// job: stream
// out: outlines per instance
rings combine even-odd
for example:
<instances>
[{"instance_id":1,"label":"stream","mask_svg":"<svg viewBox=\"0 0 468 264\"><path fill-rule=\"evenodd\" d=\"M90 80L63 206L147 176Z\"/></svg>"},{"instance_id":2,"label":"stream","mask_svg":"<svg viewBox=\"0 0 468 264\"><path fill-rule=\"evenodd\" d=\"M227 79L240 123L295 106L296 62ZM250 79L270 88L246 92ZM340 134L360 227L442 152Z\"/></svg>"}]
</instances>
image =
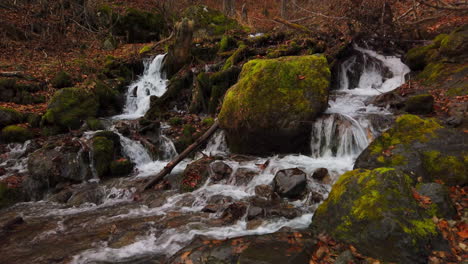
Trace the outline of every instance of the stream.
<instances>
[{"instance_id":1,"label":"stream","mask_svg":"<svg viewBox=\"0 0 468 264\"><path fill-rule=\"evenodd\" d=\"M94 263L146 263L145 259L168 258L187 245L197 236L205 236L216 239L222 239L257 234L270 234L284 228L295 230L307 228L320 201L326 198L333 184L341 174L352 169L355 160L374 138L387 129L393 117L387 109L368 104L371 98L394 89L403 84L409 69L398 57L384 56L372 51L355 46L355 54L341 64L339 75L339 88L331 92L328 110L312 125L311 156L294 154L240 159L230 155L223 132L219 131L211 138L202 152L206 155L216 155L225 157L223 162L232 169L228 177L220 181L207 180L202 187L192 192L181 193L177 190L168 190L142 198L142 202L134 202L132 198L141 179L157 174L177 153L173 143L163 132L166 126L161 127L160 143L161 159L155 160L141 142L122 135L115 127L115 123L124 120L134 120L143 116L150 107L150 95L160 96L165 93L168 82L160 71L164 55L159 55L145 65L144 74L135 82L129 85L123 114L109 118L107 129L118 133L125 154L136 166L133 177L114 179L101 183L96 178L82 185L93 184L103 196L101 204L88 203L77 206L69 206L44 199L36 202L21 203L5 210L4 215L20 215L29 226L29 237L20 245L11 245L13 254L37 254L38 259L46 263L52 258L77 264ZM307 174L307 195L299 200L286 200L279 210L284 213L272 214L253 224L246 213L234 221L221 221L225 208L209 211L204 209L221 200L228 204L241 202L247 205L247 212L255 205L256 185L270 185L279 169L299 168ZM8 171L26 173L27 155L24 154L30 142L23 145L11 145L7 156L0 165ZM327 168L331 179L327 182L312 179L313 173L320 168ZM178 175L194 160L186 159L173 170L172 175ZM44 256L52 249L63 252ZM89 139L95 131L84 136L83 140ZM110 233L110 238L103 242L103 237ZM266 168L260 168L259 164L266 164ZM254 175L246 178L242 175Z\"/></svg>"}]
</instances>

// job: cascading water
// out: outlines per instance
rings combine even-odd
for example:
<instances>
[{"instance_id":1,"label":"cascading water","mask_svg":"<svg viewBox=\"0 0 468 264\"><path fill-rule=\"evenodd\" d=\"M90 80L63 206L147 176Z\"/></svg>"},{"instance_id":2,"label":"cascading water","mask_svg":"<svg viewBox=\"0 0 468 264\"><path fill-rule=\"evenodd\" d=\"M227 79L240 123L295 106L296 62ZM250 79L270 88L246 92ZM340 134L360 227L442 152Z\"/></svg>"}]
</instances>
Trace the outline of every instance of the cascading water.
<instances>
[{"instance_id":1,"label":"cascading water","mask_svg":"<svg viewBox=\"0 0 468 264\"><path fill-rule=\"evenodd\" d=\"M117 119L135 119L143 116L150 108L150 97L155 96L160 97L167 91L167 80L164 73L161 70L165 54L156 56L151 62L145 62L145 67L144 74L135 82L129 85L126 97L126 104L122 115L116 116Z\"/></svg>"},{"instance_id":2,"label":"cascading water","mask_svg":"<svg viewBox=\"0 0 468 264\"><path fill-rule=\"evenodd\" d=\"M74 253L72 263L108 263L112 262L139 263L150 256L170 256L188 244L198 234L220 239L236 237L247 235L273 233L284 227L299 229L308 227L317 204L311 194L327 196L332 186L312 179L311 175L317 168L328 168L333 182L341 174L352 169L354 161L359 154L383 128L374 124L373 117L389 115L386 110L364 103L371 97L396 88L404 82L404 76L409 70L398 58L382 56L372 51L355 47L359 57L352 57L342 64L340 88L332 93L328 111L313 125L312 131L311 156L299 155L278 156L240 160L227 158L222 161L232 169L229 177L216 182L210 178L197 190L185 193L174 190L158 193L156 199L145 204L132 203L128 192L121 191L130 187L112 187L117 192L126 194L117 198L107 197L104 203L95 207L72 208L58 208L45 202L35 203L34 207L24 211L25 221L50 221L51 217L57 224L47 231L38 235L52 236L49 230L60 230L59 237L76 232L76 228L68 228L68 223L82 217L75 225L85 228L90 226L107 228L113 225L119 226L122 221L127 226L145 224L133 241L122 244L112 244L112 239L91 244ZM307 173L308 177L307 187L309 194L301 200L287 202L287 207L295 210L299 214L292 218L274 216L262 220L258 227L249 227L246 215L233 223L220 223L221 211L206 213L201 211L215 198L223 197L231 202L241 202L249 204L251 198L255 197L255 187L262 184L271 184L279 169L298 168ZM136 179L157 173L166 165L167 161L153 161L151 156L141 143L119 134L124 152L137 166L137 175L130 180L129 186L134 187ZM138 86L137 97L132 97L133 91L130 85L126 111L120 118L134 118L145 113L151 92L147 92ZM223 155L229 152L225 143L225 134L221 131L214 135L203 152L207 155ZM166 137L161 136L160 148L166 152L165 160L171 158L176 154L173 144ZM173 172L179 174L191 160L187 160L178 165ZM249 181L239 177L250 171L254 175ZM49 210L47 215L36 213L45 209ZM145 84L144 75L137 83ZM152 62L156 65L156 60L163 60L161 55ZM155 67L152 72L160 72Z\"/></svg>"}]
</instances>

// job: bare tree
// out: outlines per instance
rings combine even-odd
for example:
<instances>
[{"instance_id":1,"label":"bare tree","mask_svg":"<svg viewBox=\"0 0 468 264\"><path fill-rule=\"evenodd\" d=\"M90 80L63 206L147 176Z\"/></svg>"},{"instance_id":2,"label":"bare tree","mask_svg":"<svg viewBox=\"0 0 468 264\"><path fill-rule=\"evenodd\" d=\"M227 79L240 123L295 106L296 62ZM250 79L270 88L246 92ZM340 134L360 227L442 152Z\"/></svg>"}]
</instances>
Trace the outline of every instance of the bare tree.
<instances>
[{"instance_id":1,"label":"bare tree","mask_svg":"<svg viewBox=\"0 0 468 264\"><path fill-rule=\"evenodd\" d=\"M236 0L223 0L223 10L225 14L229 16L233 16L235 12L234 13L235 8L235 4L234 1Z\"/></svg>"}]
</instances>

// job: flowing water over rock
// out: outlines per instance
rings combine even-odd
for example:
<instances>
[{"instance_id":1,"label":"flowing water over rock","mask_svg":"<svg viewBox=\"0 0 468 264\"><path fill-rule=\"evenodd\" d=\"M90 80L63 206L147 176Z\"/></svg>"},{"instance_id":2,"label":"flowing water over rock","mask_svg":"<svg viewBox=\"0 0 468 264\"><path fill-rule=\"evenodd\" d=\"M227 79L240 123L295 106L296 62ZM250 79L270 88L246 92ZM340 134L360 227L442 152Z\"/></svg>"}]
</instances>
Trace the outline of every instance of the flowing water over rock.
<instances>
[{"instance_id":1,"label":"flowing water over rock","mask_svg":"<svg viewBox=\"0 0 468 264\"><path fill-rule=\"evenodd\" d=\"M365 104L366 100L383 92L392 90L405 82L404 75L410 71L397 57L385 57L374 52L356 47L360 59L352 57L343 63L341 75L341 88L332 94L327 113L314 123L312 131L311 156L293 154L263 158L229 155L223 131L216 133L211 139L203 153L207 155L225 156L222 160L209 164L208 180L193 192L182 192L177 189L156 191L143 194L133 202L132 196L137 182L142 178L158 173L176 153L173 143L165 135L160 136L160 147L164 154L162 160L153 160L149 152L140 142L118 133L125 155L136 164L135 177L107 181L97 186L103 197L99 204L83 204L72 207L48 201L22 203L6 210L0 221L20 214L26 223L20 232L28 232L31 239L19 247L15 233L8 234L2 251L11 250L10 260L23 251L25 261L35 259L37 263L63 262L80 263L160 263L187 245L198 235L219 239L230 238L248 235L273 233L283 228L302 229L309 226L314 212L320 202L327 196L333 182L343 173L352 169L355 160L359 154L386 126L386 121L391 119L390 113L385 109ZM166 82L159 71L163 54L154 59L138 82L130 86L124 114L115 119L130 119L142 116L148 109L150 95L160 96L164 93ZM296 199L283 199L273 197L271 184L279 170L297 168L306 174L305 192ZM168 181L178 182L177 177L192 160L185 160L176 167ZM317 170L329 172L327 176L312 177ZM352 82L350 72L360 77ZM53 249L55 253L45 257L45 252ZM259 199L261 195L268 196L268 200ZM35 253L25 254L27 248Z\"/></svg>"}]
</instances>

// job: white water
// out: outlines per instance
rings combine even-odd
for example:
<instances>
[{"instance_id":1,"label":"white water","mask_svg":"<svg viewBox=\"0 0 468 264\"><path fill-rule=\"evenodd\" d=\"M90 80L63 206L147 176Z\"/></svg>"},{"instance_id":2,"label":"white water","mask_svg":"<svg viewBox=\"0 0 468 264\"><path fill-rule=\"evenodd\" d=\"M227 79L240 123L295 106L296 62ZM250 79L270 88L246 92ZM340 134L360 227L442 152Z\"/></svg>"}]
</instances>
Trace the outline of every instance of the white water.
<instances>
[{"instance_id":1,"label":"white water","mask_svg":"<svg viewBox=\"0 0 468 264\"><path fill-rule=\"evenodd\" d=\"M349 75L345 74L355 66L356 58L351 58L342 65L340 90L334 92L330 101L330 106L325 115L316 121L312 128L311 156L299 155L274 156L245 161L224 160L233 170L229 177L216 183L208 181L194 192L169 194L162 205L154 207L140 205L130 208L123 208L114 214L101 216L96 222L111 223L120 219L139 218L154 216L168 217L172 214L183 214L187 215L199 213L209 202L210 198L217 195L229 196L233 201L243 201L255 195L255 186L262 184L271 184L276 173L282 169L299 168L308 174L308 189L326 197L331 188L329 184L318 182L310 177L317 168L327 168L333 181L345 172L352 169L355 160L360 153L383 128L374 126L367 115L389 115L387 110L364 103L368 98L393 89L404 83L404 76L409 70L397 57L383 57L375 52L355 47L358 51L373 59L373 63L365 64L358 87L350 87ZM302 200L289 202L290 206L299 210L302 214L292 220L280 217L263 220L261 225L253 229L249 229L245 217L232 224L213 227L208 220L218 219L221 212L205 215L205 219L192 220L181 226L167 229L158 229L156 223L148 223L152 226L148 232L133 243L119 248L112 248L106 243L101 243L74 256L72 263L117 262L134 258L148 254L162 254L170 256L188 244L197 235L203 235L218 239L273 233L284 227L299 229L309 227L314 211L318 204L312 203L310 193ZM149 107L149 98L151 94L159 96L165 92L165 82L160 73L161 62L164 55L157 56L145 71L145 75L137 82L138 86L154 89L149 92L139 88L136 97L131 97L133 89L130 85L124 114L116 117L118 119L131 119L143 116ZM154 160L142 144L118 133L126 156L136 164L136 179L156 174L177 154L172 142L163 134L160 138L160 149L163 154L163 160ZM99 205L84 205L78 208L60 208L47 211L48 215L64 217L94 210L101 210L117 204L130 202L133 190L116 189L106 192L105 201ZM224 133L219 130L207 144L204 154L227 156L228 150ZM239 184L235 175L241 169L251 169L259 174L244 184ZM38 240L55 235L66 235L61 218L56 230L44 233ZM186 159L173 170L174 174L181 173L192 160ZM386 79L381 75L382 67L386 68L393 75ZM263 171L258 165L268 163ZM374 63L380 60L380 66ZM33 217L39 217L36 211Z\"/></svg>"},{"instance_id":2,"label":"white water","mask_svg":"<svg viewBox=\"0 0 468 264\"><path fill-rule=\"evenodd\" d=\"M27 164L28 158L25 154L31 142L30 139L22 144L16 143L12 143L7 145L7 151L0 159L1 163L0 164L0 168L5 168L5 174L2 176L0 176L0 180L16 174L21 174L27 172Z\"/></svg>"},{"instance_id":3,"label":"white water","mask_svg":"<svg viewBox=\"0 0 468 264\"><path fill-rule=\"evenodd\" d=\"M145 67L144 74L135 82L129 85L126 97L126 104L122 115L114 117L116 119L136 119L143 116L150 108L150 97L155 96L160 97L166 92L168 80L166 79L165 75L161 70L165 54L156 56L151 62L145 62Z\"/></svg>"}]
</instances>

